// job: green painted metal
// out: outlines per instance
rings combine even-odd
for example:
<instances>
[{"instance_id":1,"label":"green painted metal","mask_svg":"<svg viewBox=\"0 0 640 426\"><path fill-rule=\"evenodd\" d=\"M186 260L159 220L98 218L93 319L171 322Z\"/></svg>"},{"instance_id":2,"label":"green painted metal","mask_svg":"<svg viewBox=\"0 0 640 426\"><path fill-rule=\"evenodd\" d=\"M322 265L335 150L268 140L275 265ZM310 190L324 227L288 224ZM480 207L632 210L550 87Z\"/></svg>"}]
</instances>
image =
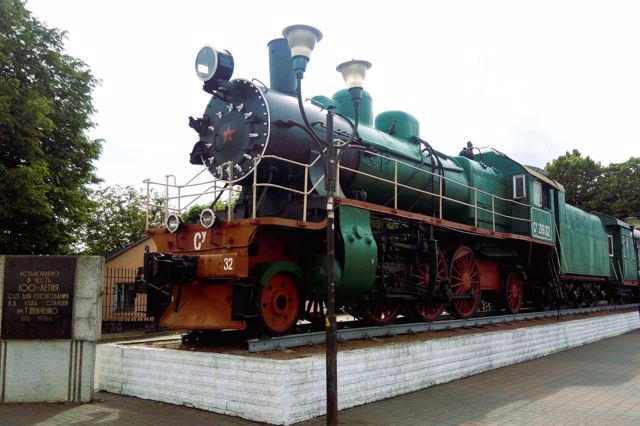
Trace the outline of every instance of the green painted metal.
<instances>
[{"instance_id":1,"label":"green painted metal","mask_svg":"<svg viewBox=\"0 0 640 426\"><path fill-rule=\"evenodd\" d=\"M358 131L363 143L369 150L379 154L361 153L357 169L359 173L349 184L342 183L342 190L349 196L353 196L356 191L366 192L367 201L394 208L394 182L396 178L396 163L394 159L398 159L397 170L397 183L434 194L439 194L440 177L437 162L416 142L407 142L396 138L374 128L363 126ZM437 153L444 170L444 175L452 181L446 181L445 196L469 202L469 191L466 187L467 179L462 168L444 154ZM432 196L411 189L399 187L397 208L429 214L437 214L438 200ZM454 203L446 201L444 211L454 214L459 207Z\"/></svg>"},{"instance_id":2,"label":"green painted metal","mask_svg":"<svg viewBox=\"0 0 640 426\"><path fill-rule=\"evenodd\" d=\"M273 276L278 273L284 272L289 274L296 279L296 283L300 285L303 275L303 273L300 267L294 263L290 261L279 261L269 265L261 272L260 276L259 281L261 285L266 285Z\"/></svg>"},{"instance_id":3,"label":"green painted metal","mask_svg":"<svg viewBox=\"0 0 640 426\"><path fill-rule=\"evenodd\" d=\"M332 98L336 106L336 113L346 116L353 121L355 118L355 112L352 100L351 95L347 89L342 89L335 93ZM367 91L363 90L362 93L362 97L359 109L359 123L366 126L373 126L373 121L372 98Z\"/></svg>"},{"instance_id":4,"label":"green painted metal","mask_svg":"<svg viewBox=\"0 0 640 426\"><path fill-rule=\"evenodd\" d=\"M633 241L633 236L631 228L628 224L608 215L598 214L598 216L606 230L607 234L613 236L613 256L610 256L610 271L609 278L616 281L623 280L638 280L638 268Z\"/></svg>"},{"instance_id":5,"label":"green painted metal","mask_svg":"<svg viewBox=\"0 0 640 426\"><path fill-rule=\"evenodd\" d=\"M331 105L335 105L336 104L335 100L326 96L322 95L316 95L318 96L313 96L312 99L316 105L317 104L318 104L325 108L326 108Z\"/></svg>"},{"instance_id":6,"label":"green painted metal","mask_svg":"<svg viewBox=\"0 0 640 426\"><path fill-rule=\"evenodd\" d=\"M370 215L369 211L348 206L340 206L337 210L339 227L338 231L341 237L343 249L341 255L342 271L342 278L340 283L336 285L336 296L339 303L345 303L370 292L375 281L378 257L377 250L377 245L374 239L370 224Z\"/></svg>"},{"instance_id":7,"label":"green painted metal","mask_svg":"<svg viewBox=\"0 0 640 426\"><path fill-rule=\"evenodd\" d=\"M325 299L327 292L327 276L326 271L327 261L327 257L326 253L318 253L309 260L305 266L304 271L304 280L310 292L313 299ZM342 267L336 258L334 261L334 281L338 289L341 285L342 279Z\"/></svg>"},{"instance_id":8,"label":"green painted metal","mask_svg":"<svg viewBox=\"0 0 640 426\"><path fill-rule=\"evenodd\" d=\"M628 228L620 227L620 261L623 271L623 280L638 280L638 269L637 260L635 256L635 251L633 247L633 240L632 231Z\"/></svg>"},{"instance_id":9,"label":"green painted metal","mask_svg":"<svg viewBox=\"0 0 640 426\"><path fill-rule=\"evenodd\" d=\"M269 55L270 77L270 85L271 89L280 91L295 96L297 83L291 62L291 52L289 48L287 40L282 38L272 40L268 43Z\"/></svg>"},{"instance_id":10,"label":"green painted metal","mask_svg":"<svg viewBox=\"0 0 640 426\"><path fill-rule=\"evenodd\" d=\"M372 203L433 216L499 232L517 233L549 241L548 237L532 231L530 223L531 215L530 209L534 180L542 180L545 188L550 189L544 179L508 157L492 149L473 149L473 160L463 156L451 157L429 149L419 139L419 125L415 117L401 111L390 111L380 114L376 119L377 128L371 126L371 97L365 92L363 96L361 122L358 131L359 143L375 154L352 150L342 158L341 165L357 170L355 174L345 170L341 170L340 183L342 193L351 198L358 196ZM265 93L269 106L270 120L275 124L271 126L270 143L266 152L304 162L310 161L318 150L299 129L283 124L291 117L300 122L295 99L274 91ZM309 119L320 136L324 130L324 108L333 103L341 115L336 117L335 128L344 139L352 130L353 108L349 92L341 89L331 98L316 95L313 105L307 105ZM295 181L302 182L302 168L279 164L274 182L280 183L296 175ZM524 204L520 206L513 203L513 178L518 175L525 176L526 196L518 201ZM259 180L266 181L269 161L260 166ZM312 170L312 182L321 175L321 164L317 163L316 170ZM552 205L548 210L553 218L543 224L552 228L554 214ZM442 203L442 213L438 196L441 186L446 199ZM386 133L395 120L396 129L393 135ZM507 216L521 218L514 220Z\"/></svg>"},{"instance_id":11,"label":"green painted metal","mask_svg":"<svg viewBox=\"0 0 640 426\"><path fill-rule=\"evenodd\" d=\"M387 111L377 115L375 119L375 128L402 140L413 142L420 136L419 123L416 117L403 111Z\"/></svg>"},{"instance_id":12,"label":"green painted metal","mask_svg":"<svg viewBox=\"0 0 640 426\"><path fill-rule=\"evenodd\" d=\"M334 264L334 278L336 286L336 296L338 304L344 304L365 295L371 291L375 279L377 266L377 248L370 225L370 216L369 211L348 206L340 206L337 211L338 223L338 230L343 244L336 248L338 258ZM304 281L314 299L326 297L326 270L327 258L326 253L318 253L307 262L304 269Z\"/></svg>"},{"instance_id":13,"label":"green painted metal","mask_svg":"<svg viewBox=\"0 0 640 426\"><path fill-rule=\"evenodd\" d=\"M371 98L365 91L363 98L361 121L358 131L359 143L375 154L353 151L343 157L341 165L357 170L355 174L342 169L340 180L341 191L349 198L362 197L367 201L385 206L434 216L486 229L549 239L532 232L529 220L533 181L541 177L535 176L525 167L493 149L473 149L473 160L462 156L451 157L428 149L419 139L419 125L415 117L400 111L390 111L380 114L376 119L377 128L370 126ZM352 126L346 119L353 120L353 108L349 91L341 90L332 97L314 96L314 105L308 105L309 119L319 133L323 133L324 108L333 103L342 117L336 117L335 128L344 135L350 133ZM270 138L279 142L270 152L280 155L280 148L287 147L287 157L303 162L311 160L309 153L318 150L313 144L304 145L299 141L307 139L299 129L275 124L271 129ZM267 92L271 119L276 122L284 117L297 117L296 105L289 97L281 96L276 92ZM526 196L519 200L524 206L513 204L513 177L517 175L524 175L526 180ZM286 170L281 164L277 171L282 179L302 170ZM442 203L442 213L438 196L442 185L445 199ZM265 180L268 169L265 165L260 171L260 179ZM396 127L393 135L386 133L395 120ZM313 176L321 174L319 163L316 171L312 171ZM509 216L523 219L513 221ZM476 191L468 187L474 187L482 191ZM554 217L553 208L549 210ZM446 178L441 180L440 173ZM545 225L552 226L546 220Z\"/></svg>"},{"instance_id":14,"label":"green painted metal","mask_svg":"<svg viewBox=\"0 0 640 426\"><path fill-rule=\"evenodd\" d=\"M459 156L452 159L464 170L467 184L478 190L468 190L467 203L472 206L455 205L452 211L447 211L445 206L445 216L449 219L477 226L481 228L493 230L495 225L495 230L499 232L512 232L511 220L502 215L511 215L512 211L511 203L505 202L499 198L510 198L508 182L508 176L504 175L499 169L465 157ZM448 182L448 190L454 185ZM478 208L473 207L477 204Z\"/></svg>"},{"instance_id":15,"label":"green painted metal","mask_svg":"<svg viewBox=\"0 0 640 426\"><path fill-rule=\"evenodd\" d=\"M608 245L607 234L599 217L568 204L564 203L559 209L559 218L558 222L560 238L561 272L567 274L587 275L607 277L611 274L608 252Z\"/></svg>"},{"instance_id":16,"label":"green painted metal","mask_svg":"<svg viewBox=\"0 0 640 426\"><path fill-rule=\"evenodd\" d=\"M552 242L556 241L556 209L558 205L557 192L562 194L561 201L564 205L564 194L554 182L530 168L524 166L501 153L490 148L474 149L473 173L469 172L473 177L470 181L474 186L494 195L493 202L497 213L504 215L496 218L496 231L508 232L526 235L542 240ZM544 198L548 201L548 205L533 205L534 183L536 181L540 182ZM514 192L514 179L518 176L523 176L525 192L524 197L516 200ZM486 228L487 218L490 214L486 212L480 212L478 216L479 220L479 226ZM479 194L478 199L483 208L491 202L491 196ZM458 162L466 160L461 157L455 157ZM510 201L500 200L499 197Z\"/></svg>"},{"instance_id":17,"label":"green painted metal","mask_svg":"<svg viewBox=\"0 0 640 426\"><path fill-rule=\"evenodd\" d=\"M543 240L551 242L555 242L555 228L554 216L552 212L548 210L534 207L531 207L531 236Z\"/></svg>"}]
</instances>

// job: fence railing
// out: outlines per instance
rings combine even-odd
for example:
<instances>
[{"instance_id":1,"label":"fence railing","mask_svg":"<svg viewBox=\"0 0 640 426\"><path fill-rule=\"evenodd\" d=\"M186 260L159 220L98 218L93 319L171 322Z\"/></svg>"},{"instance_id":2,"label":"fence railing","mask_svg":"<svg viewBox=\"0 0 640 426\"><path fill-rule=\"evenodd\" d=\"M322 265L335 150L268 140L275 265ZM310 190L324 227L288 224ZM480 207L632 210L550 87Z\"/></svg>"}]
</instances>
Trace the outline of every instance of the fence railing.
<instances>
[{"instance_id":1,"label":"fence railing","mask_svg":"<svg viewBox=\"0 0 640 426\"><path fill-rule=\"evenodd\" d=\"M143 323L154 323L154 318L146 316L147 302L147 295L143 293L137 293L135 278L137 272L135 268L106 268L105 275L104 284L102 292L102 321L104 330L114 331L134 325L143 325Z\"/></svg>"}]
</instances>

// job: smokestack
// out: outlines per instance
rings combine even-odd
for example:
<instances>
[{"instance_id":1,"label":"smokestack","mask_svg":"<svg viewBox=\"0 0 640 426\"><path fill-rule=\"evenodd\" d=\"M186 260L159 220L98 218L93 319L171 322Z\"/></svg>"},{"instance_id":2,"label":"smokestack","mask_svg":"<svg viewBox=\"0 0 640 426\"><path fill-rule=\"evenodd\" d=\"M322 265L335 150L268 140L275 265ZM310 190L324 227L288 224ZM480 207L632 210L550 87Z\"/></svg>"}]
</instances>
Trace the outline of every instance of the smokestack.
<instances>
[{"instance_id":1,"label":"smokestack","mask_svg":"<svg viewBox=\"0 0 640 426\"><path fill-rule=\"evenodd\" d=\"M283 38L275 39L268 43L270 72L270 89L296 96L297 83L293 69L291 53L287 40Z\"/></svg>"}]
</instances>

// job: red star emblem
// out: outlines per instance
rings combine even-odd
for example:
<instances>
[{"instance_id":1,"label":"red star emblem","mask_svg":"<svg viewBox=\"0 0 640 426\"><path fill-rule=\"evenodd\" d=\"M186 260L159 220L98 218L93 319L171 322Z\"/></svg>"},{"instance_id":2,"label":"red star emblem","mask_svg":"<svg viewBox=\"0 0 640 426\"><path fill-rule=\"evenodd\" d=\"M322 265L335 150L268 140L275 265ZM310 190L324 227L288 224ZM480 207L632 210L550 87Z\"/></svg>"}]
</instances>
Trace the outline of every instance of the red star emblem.
<instances>
[{"instance_id":1,"label":"red star emblem","mask_svg":"<svg viewBox=\"0 0 640 426\"><path fill-rule=\"evenodd\" d=\"M225 143L229 143L232 142L233 136L235 132L235 129L228 127L223 133L224 141Z\"/></svg>"}]
</instances>

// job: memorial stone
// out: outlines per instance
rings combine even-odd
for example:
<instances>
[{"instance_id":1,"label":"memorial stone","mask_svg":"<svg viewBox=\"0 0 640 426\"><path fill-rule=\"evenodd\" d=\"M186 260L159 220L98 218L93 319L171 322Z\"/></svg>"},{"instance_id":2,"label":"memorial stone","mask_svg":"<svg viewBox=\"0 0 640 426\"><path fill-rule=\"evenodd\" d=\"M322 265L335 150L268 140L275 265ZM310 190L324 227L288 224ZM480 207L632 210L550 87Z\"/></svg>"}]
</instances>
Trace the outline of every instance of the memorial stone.
<instances>
[{"instance_id":1,"label":"memorial stone","mask_svg":"<svg viewBox=\"0 0 640 426\"><path fill-rule=\"evenodd\" d=\"M79 256L0 256L0 387L0 402L84 402L92 400L96 344L100 337L101 307L100 293L103 281L104 261L102 257Z\"/></svg>"}]
</instances>

